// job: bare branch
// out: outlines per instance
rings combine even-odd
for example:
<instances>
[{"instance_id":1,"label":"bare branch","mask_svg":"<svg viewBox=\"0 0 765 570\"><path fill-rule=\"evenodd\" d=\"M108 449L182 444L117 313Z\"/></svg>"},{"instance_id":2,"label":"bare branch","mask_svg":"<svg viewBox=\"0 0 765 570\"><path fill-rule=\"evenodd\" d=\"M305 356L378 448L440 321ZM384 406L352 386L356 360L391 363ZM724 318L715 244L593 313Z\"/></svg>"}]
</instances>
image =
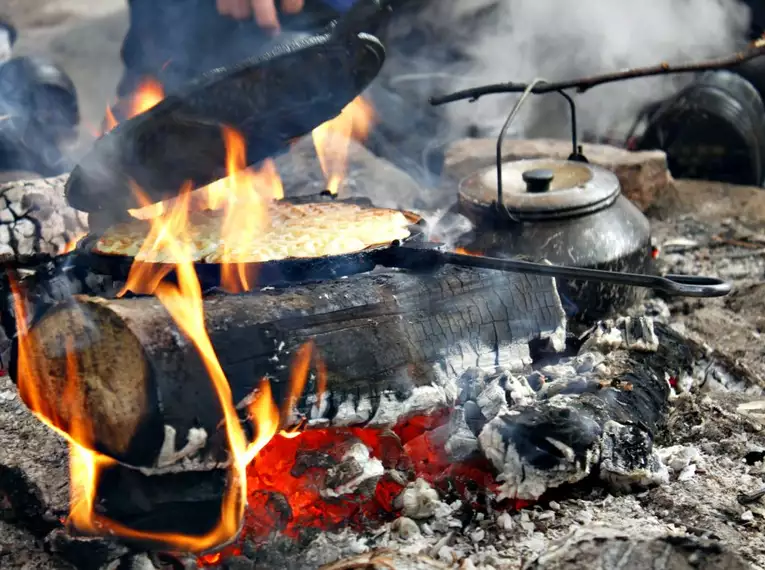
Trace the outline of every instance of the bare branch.
<instances>
[{"instance_id":1,"label":"bare branch","mask_svg":"<svg viewBox=\"0 0 765 570\"><path fill-rule=\"evenodd\" d=\"M732 68L746 61L765 55L765 39L759 39L747 49L727 57L692 63L674 65L664 62L654 66L629 69L589 77L550 83L541 83L531 91L536 94L542 94L575 88L580 94L596 86L613 82L637 78L669 74L692 73ZM522 93L529 84L508 82L467 89L442 96L432 97L430 101L431 105L437 106L461 100L468 100L473 102L484 95L506 93Z\"/></svg>"}]
</instances>

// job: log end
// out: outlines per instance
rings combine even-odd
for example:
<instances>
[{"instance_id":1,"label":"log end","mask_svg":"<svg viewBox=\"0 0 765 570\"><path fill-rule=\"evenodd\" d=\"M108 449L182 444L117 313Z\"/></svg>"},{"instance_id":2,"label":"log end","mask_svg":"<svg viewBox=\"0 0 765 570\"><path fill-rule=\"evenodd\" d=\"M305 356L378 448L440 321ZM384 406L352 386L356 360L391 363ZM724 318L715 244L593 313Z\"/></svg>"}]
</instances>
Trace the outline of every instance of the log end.
<instances>
[{"instance_id":1,"label":"log end","mask_svg":"<svg viewBox=\"0 0 765 570\"><path fill-rule=\"evenodd\" d=\"M152 415L153 403L152 375L140 342L119 317L96 299L76 298L49 308L31 327L26 341L19 341L17 365L15 372L20 394L28 406L56 427L73 437L80 443L98 442L97 450L118 459L128 454L141 426Z\"/></svg>"}]
</instances>

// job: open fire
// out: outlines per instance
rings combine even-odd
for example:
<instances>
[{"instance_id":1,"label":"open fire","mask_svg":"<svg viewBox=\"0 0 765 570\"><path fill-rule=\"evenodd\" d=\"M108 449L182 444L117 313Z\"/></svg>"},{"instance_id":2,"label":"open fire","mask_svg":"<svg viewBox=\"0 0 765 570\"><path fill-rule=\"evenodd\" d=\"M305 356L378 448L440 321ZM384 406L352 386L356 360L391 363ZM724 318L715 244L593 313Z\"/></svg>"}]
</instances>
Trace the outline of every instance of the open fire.
<instances>
[{"instance_id":1,"label":"open fire","mask_svg":"<svg viewBox=\"0 0 765 570\"><path fill-rule=\"evenodd\" d=\"M134 189L143 207L130 213L150 223L150 231L141 248L144 259L162 248L176 260L174 282L166 279L173 267L135 260L120 296L131 293L155 296L199 353L221 409L229 453L228 478L217 525L202 536L136 530L100 514L96 502L99 477L116 461L97 452L92 428L97 419L87 398L87 370L68 337L62 366L42 369L34 355L41 347L34 346L26 328L28 313L23 292L14 281L13 292L18 324L18 388L23 401L41 420L69 440L71 505L68 522L74 530L91 535L108 535L154 544L173 551L206 552L233 541L244 526L243 536L261 540L277 529L292 537L307 527L330 528L371 518L381 518L402 508L395 501L415 475L436 483L447 474L452 483L461 478L438 444L430 441L428 433L448 420L444 415L410 417L391 430L357 428L300 430L300 419L293 410L311 377L316 387L315 407L322 408L327 376L321 357L310 340L294 353L287 396L277 407L268 378L262 378L258 389L244 404L251 433L247 434L227 379L205 328L202 292L191 257L190 215L199 209L223 211L221 288L232 294L251 290L253 281L232 253L239 243L253 243L268 222L267 203L285 195L273 161L266 161L259 170L246 168L245 142L239 133L224 127L230 176L196 192L182 188L177 199L152 205L138 187ZM345 172L350 139L367 137L374 110L360 97L335 118L314 130L313 138L330 193L336 194ZM144 112L162 100L162 87L155 82L147 82L131 101L129 116ZM55 393L62 384L66 413L54 409L46 400L46 393ZM465 471L474 481L483 480L484 488L493 486L488 468L472 472L466 465ZM214 563L218 555L200 559ZM117 123L108 113L110 129ZM228 549L236 552L236 543Z\"/></svg>"}]
</instances>

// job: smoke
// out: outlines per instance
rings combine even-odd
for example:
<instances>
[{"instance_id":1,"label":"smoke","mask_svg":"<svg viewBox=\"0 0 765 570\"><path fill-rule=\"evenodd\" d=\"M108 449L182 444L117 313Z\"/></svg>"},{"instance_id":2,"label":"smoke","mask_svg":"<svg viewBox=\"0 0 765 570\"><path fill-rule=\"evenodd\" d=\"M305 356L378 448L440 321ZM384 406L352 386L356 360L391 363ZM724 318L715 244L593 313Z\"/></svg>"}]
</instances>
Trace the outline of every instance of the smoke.
<instances>
[{"instance_id":1,"label":"smoke","mask_svg":"<svg viewBox=\"0 0 765 570\"><path fill-rule=\"evenodd\" d=\"M728 54L740 48L747 35L750 9L735 0L580 0L573 2L556 0L463 0L419 2L410 15L395 19L385 41L391 55L383 74L386 88L426 106L427 97L483 84L511 81L529 81L539 76L552 81L662 62L690 61ZM663 98L675 91L688 77L640 79L597 88L577 97L581 130L603 134L629 121L644 104ZM485 136L497 133L516 96L488 96L475 103L457 102L436 111L419 111L419 118L429 113L447 119L448 129L431 129L428 136L455 138L470 133ZM531 97L513 129L516 136L565 136L568 128L568 114L560 96ZM396 128L412 134L412 113L402 116Z\"/></svg>"}]
</instances>

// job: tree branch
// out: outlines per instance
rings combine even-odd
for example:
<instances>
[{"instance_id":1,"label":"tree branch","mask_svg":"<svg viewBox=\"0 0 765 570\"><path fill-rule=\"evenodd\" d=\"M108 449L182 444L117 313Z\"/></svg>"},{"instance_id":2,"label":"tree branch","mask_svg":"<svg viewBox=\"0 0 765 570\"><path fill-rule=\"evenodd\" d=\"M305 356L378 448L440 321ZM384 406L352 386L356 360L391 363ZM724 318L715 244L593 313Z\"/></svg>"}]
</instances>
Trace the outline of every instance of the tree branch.
<instances>
[{"instance_id":1,"label":"tree branch","mask_svg":"<svg viewBox=\"0 0 765 570\"><path fill-rule=\"evenodd\" d=\"M737 66L746 61L765 55L765 39L759 39L747 49L727 57L673 66L665 62L653 66L630 69L583 78L549 83L542 83L533 89L531 93L542 94L574 88L580 93L584 92L596 86L613 82L637 78L669 74L688 73L725 69ZM442 96L430 97L431 105L436 106L467 99L472 103L484 95L506 93L522 93L529 85L525 83L508 82L467 89Z\"/></svg>"}]
</instances>

